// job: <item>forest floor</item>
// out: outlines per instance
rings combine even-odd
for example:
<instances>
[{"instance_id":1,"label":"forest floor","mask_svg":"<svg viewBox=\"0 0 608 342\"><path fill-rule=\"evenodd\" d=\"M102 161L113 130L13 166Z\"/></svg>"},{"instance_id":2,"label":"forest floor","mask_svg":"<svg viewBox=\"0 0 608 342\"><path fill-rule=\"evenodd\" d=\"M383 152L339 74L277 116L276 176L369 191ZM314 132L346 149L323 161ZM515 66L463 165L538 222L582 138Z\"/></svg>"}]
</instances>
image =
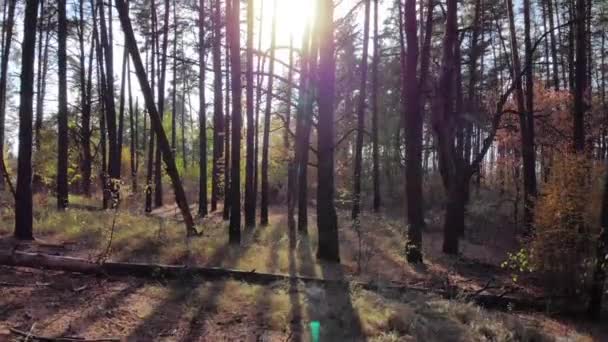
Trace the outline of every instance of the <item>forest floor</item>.
<instances>
[{"instance_id":1,"label":"forest floor","mask_svg":"<svg viewBox=\"0 0 608 342\"><path fill-rule=\"evenodd\" d=\"M413 267L406 262L403 253L402 223L380 215L364 214L359 227L353 227L345 212L340 214L341 266L316 261L316 220L311 209L308 236L298 236L295 250L291 248L283 209L271 209L270 225L244 231L241 247L227 245L227 227L219 214L212 214L198 224L201 236L187 240L175 207L166 206L147 216L132 208L121 208L118 212L94 210L87 199L75 199L70 210L58 214L50 202L37 206L35 227L38 243L16 245L11 237L12 217L8 212L2 213L0 229L0 247L78 257L94 260L101 258L118 261L214 266L251 271L379 283L388 285L385 289L370 291L356 285L318 286L292 280L260 285L228 280L195 279L166 281L148 280L125 277L97 277L61 272L0 267L0 341L17 339L8 329L12 327L44 336L115 337L129 341L216 341L225 340L264 341L309 340L309 321L321 322L322 341L362 340L381 341L467 341L478 340L565 341L608 340L608 324L585 324L580 320L541 313L519 312L516 307L506 312L486 310L463 300L447 300L433 294L433 290L475 291L487 287L486 292L501 293L504 289L517 287L520 296L537 295L535 287L514 284L508 271L499 266L516 243L496 233L463 241L462 256L457 259L445 257L441 252L441 235L436 224L431 223L424 235L425 266ZM389 285L404 285L430 289L427 293L418 291L398 292L390 290Z\"/></svg>"}]
</instances>

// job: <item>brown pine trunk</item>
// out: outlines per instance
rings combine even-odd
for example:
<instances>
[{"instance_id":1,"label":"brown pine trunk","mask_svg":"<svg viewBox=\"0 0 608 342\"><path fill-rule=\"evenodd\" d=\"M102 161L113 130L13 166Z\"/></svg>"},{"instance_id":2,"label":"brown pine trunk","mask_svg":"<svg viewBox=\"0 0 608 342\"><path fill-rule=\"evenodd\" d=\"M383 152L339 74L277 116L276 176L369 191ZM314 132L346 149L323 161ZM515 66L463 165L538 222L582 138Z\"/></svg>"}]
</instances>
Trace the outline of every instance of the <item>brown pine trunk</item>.
<instances>
[{"instance_id":1,"label":"brown pine trunk","mask_svg":"<svg viewBox=\"0 0 608 342\"><path fill-rule=\"evenodd\" d=\"M8 0L8 13L5 18L2 33L3 42L2 51L2 56L0 64L0 154L0 158L4 158L5 123L6 94L8 71L8 67L13 33L14 21L14 15L16 4L16 0ZM0 163L0 173L2 173L0 181L0 189L4 189L4 179L3 174L6 172L3 169L4 163Z\"/></svg>"},{"instance_id":2,"label":"brown pine trunk","mask_svg":"<svg viewBox=\"0 0 608 342\"><path fill-rule=\"evenodd\" d=\"M554 13L553 6L553 0L545 0L547 4L547 13L549 25L550 35L550 44L552 63L553 86L556 91L560 90L560 85L558 65L559 62L557 56L557 41L555 35Z\"/></svg>"},{"instance_id":3,"label":"brown pine trunk","mask_svg":"<svg viewBox=\"0 0 608 342\"><path fill-rule=\"evenodd\" d=\"M333 6L333 0L319 0L318 28L319 42L319 92L318 161L317 213L318 241L317 259L335 262L340 262L338 230L334 199L334 111L335 77Z\"/></svg>"},{"instance_id":4,"label":"brown pine trunk","mask_svg":"<svg viewBox=\"0 0 608 342\"><path fill-rule=\"evenodd\" d=\"M287 188L288 226L290 241L290 247L294 249L296 240L295 236L296 226L294 214L295 214L296 192L296 161L290 155L291 144L289 138L289 132L291 128L291 120L292 106L290 102L287 103L286 120L284 134L284 146L288 163ZM294 62L293 49L293 36L290 37L289 54L289 67L288 72L287 99L292 99L292 94L293 66ZM294 150L296 147L294 142L294 144Z\"/></svg>"},{"instance_id":5,"label":"brown pine trunk","mask_svg":"<svg viewBox=\"0 0 608 342\"><path fill-rule=\"evenodd\" d=\"M66 209L68 205L68 123L67 90L67 53L66 49L67 35L66 0L58 0L58 78L59 82L58 91L58 113L57 117L58 125L57 156L58 154L57 165L57 209L62 210Z\"/></svg>"},{"instance_id":6,"label":"brown pine trunk","mask_svg":"<svg viewBox=\"0 0 608 342\"><path fill-rule=\"evenodd\" d=\"M199 7L199 89L199 211L199 217L204 217L208 214L207 201L207 147L206 124L205 82L205 65L204 61L205 55L205 31L204 27L205 19L205 0L199 0ZM184 126L183 118L184 114L182 111L182 130ZM184 160L187 153L184 148ZM185 135L182 133L183 138L185 142ZM183 166L186 167L186 162ZM185 110L185 102L184 107Z\"/></svg>"},{"instance_id":7,"label":"brown pine trunk","mask_svg":"<svg viewBox=\"0 0 608 342\"><path fill-rule=\"evenodd\" d=\"M211 211L216 211L218 200L223 191L221 179L221 172L225 166L224 151L224 123L222 81L223 76L221 69L221 28L220 23L221 19L220 8L220 0L214 0L213 5L213 57L214 79L214 109L213 148L212 184L211 205Z\"/></svg>"},{"instance_id":8,"label":"brown pine trunk","mask_svg":"<svg viewBox=\"0 0 608 342\"><path fill-rule=\"evenodd\" d=\"M145 212L150 213L152 210L152 205L153 199L152 195L154 190L153 189L152 180L154 176L155 156L155 138L154 131L151 127L149 130L148 145L147 167L145 197ZM153 13L150 22L151 32L150 51L151 49L150 58L150 81L151 89L155 89L156 69L156 43L155 16ZM152 8L155 9L154 0L152 2ZM154 98L154 93L152 90L152 95Z\"/></svg>"},{"instance_id":9,"label":"brown pine trunk","mask_svg":"<svg viewBox=\"0 0 608 342\"><path fill-rule=\"evenodd\" d=\"M15 222L14 237L20 240L33 240L32 173L32 117L34 66L36 29L38 0L27 0L25 6L25 15L23 27L23 33L20 84L19 129L18 161L16 195L15 198Z\"/></svg>"},{"instance_id":10,"label":"brown pine trunk","mask_svg":"<svg viewBox=\"0 0 608 342\"><path fill-rule=\"evenodd\" d=\"M231 80L232 102L232 110L231 114L232 118L231 155L231 187L229 237L230 244L240 244L241 211L240 190L241 129L242 125L241 104L241 70L240 47L240 0L232 0L229 17L227 21L229 24L228 39L230 47Z\"/></svg>"},{"instance_id":11,"label":"brown pine trunk","mask_svg":"<svg viewBox=\"0 0 608 342\"><path fill-rule=\"evenodd\" d=\"M46 29L44 44L42 39L44 30L43 22L45 13L43 4L45 3L40 0L39 40L38 63L37 81L35 123L35 133L34 137L35 141L35 150L40 152L41 144L41 132L43 121L43 108L46 89L46 82L48 66L48 53L50 41L50 30ZM51 16L47 15L47 27L49 27L51 22Z\"/></svg>"},{"instance_id":12,"label":"brown pine trunk","mask_svg":"<svg viewBox=\"0 0 608 342\"><path fill-rule=\"evenodd\" d=\"M106 126L108 137L108 175L111 180L120 179L120 162L118 148L118 144L116 120L116 114L114 96L113 48L113 44L110 37L105 16L106 4L101 0L99 0L97 6L99 7L100 37L101 46L104 54L105 68L105 77L106 81L104 94L104 98ZM111 20L109 22L111 26Z\"/></svg>"},{"instance_id":13,"label":"brown pine trunk","mask_svg":"<svg viewBox=\"0 0 608 342\"><path fill-rule=\"evenodd\" d=\"M298 97L298 105L296 117L296 127L295 150L294 164L295 170L294 185L294 189L297 189L294 195L297 199L298 211L298 230L300 233L307 234L307 194L306 190L307 184L307 164L303 163L304 155L308 153L308 145L306 145L305 131L306 121L306 103L308 98L309 86L309 64L311 24L308 22L303 38L300 59L300 75Z\"/></svg>"},{"instance_id":14,"label":"brown pine trunk","mask_svg":"<svg viewBox=\"0 0 608 342\"><path fill-rule=\"evenodd\" d=\"M80 84L81 104L82 108L80 134L82 154L80 164L80 171L82 176L81 189L85 196L91 196L91 191L90 187L91 183L92 162L91 145L91 122L92 84L92 73L93 65L94 43L90 44L89 60L88 69L84 68L86 63L84 42L85 38L84 33L85 24L84 9L84 1L79 2L79 36L80 58Z\"/></svg>"},{"instance_id":15,"label":"brown pine trunk","mask_svg":"<svg viewBox=\"0 0 608 342\"><path fill-rule=\"evenodd\" d=\"M587 53L586 22L587 18L586 11L586 0L576 0L575 24L576 32L576 51L575 74L575 80L573 92L574 102L573 114L574 120L574 126L573 140L575 152L583 152L585 148L585 137L584 118L587 108L587 104L585 100L585 96L588 84L587 81Z\"/></svg>"},{"instance_id":16,"label":"brown pine trunk","mask_svg":"<svg viewBox=\"0 0 608 342\"><path fill-rule=\"evenodd\" d=\"M608 255L608 173L604 185L601 215L601 229L597 244L595 265L592 285L590 291L590 298L588 310L590 317L597 320L601 315L604 289L605 285L607 265L605 256Z\"/></svg>"},{"instance_id":17,"label":"brown pine trunk","mask_svg":"<svg viewBox=\"0 0 608 342\"><path fill-rule=\"evenodd\" d=\"M379 0L374 0L374 49L372 69L372 88L371 92L372 102L372 142L373 176L373 208L375 212L379 212L381 204L380 181L379 151L378 140L378 100L377 96L378 90L378 71L380 59L380 52L378 24L378 4Z\"/></svg>"},{"instance_id":18,"label":"brown pine trunk","mask_svg":"<svg viewBox=\"0 0 608 342\"><path fill-rule=\"evenodd\" d=\"M405 97L404 112L403 112L406 131L405 137L406 153L406 187L408 223L409 227L408 232L407 258L409 263L417 263L422 262L422 230L424 226L424 221L422 183L422 154L423 118L420 100L422 82L417 81L416 74L418 59L418 40L417 33L415 0L406 0L404 11L404 17L400 14L400 21L405 20L403 24L407 42L407 54L403 46L401 50L405 57L404 69L402 73L402 85Z\"/></svg>"},{"instance_id":19,"label":"brown pine trunk","mask_svg":"<svg viewBox=\"0 0 608 342\"><path fill-rule=\"evenodd\" d=\"M224 193L223 220L228 220L230 216L230 209L231 191L230 189L231 175L230 171L231 167L231 152L230 148L231 130L230 126L231 120L231 115L230 110L231 100L230 96L231 90L230 76L231 70L230 63L231 65L230 53L229 34L231 22L230 23L231 0L226 0L225 18L224 22L225 24L226 40L225 49L225 63L226 67L225 76L225 116L226 114L225 121L224 139L225 145L225 153L224 186L225 184Z\"/></svg>"},{"instance_id":20,"label":"brown pine trunk","mask_svg":"<svg viewBox=\"0 0 608 342\"><path fill-rule=\"evenodd\" d=\"M266 104L265 112L263 138L261 176L261 203L260 224L263 226L268 225L269 187L268 173L269 153L269 141L273 92L274 78L275 52L276 40L277 0L274 0L271 38L270 57L270 62Z\"/></svg>"},{"instance_id":21,"label":"brown pine trunk","mask_svg":"<svg viewBox=\"0 0 608 342\"><path fill-rule=\"evenodd\" d=\"M175 162L168 139L163 128L161 119L156 109L153 98L153 93L148 81L135 38L124 0L116 0L115 3L118 10L120 19L125 37L127 47L134 65L135 69L146 103L152 126L158 137L159 147L162 153L167 172L172 182L175 194L175 199L180 209L185 223L188 236L196 235L193 219L189 208L183 187L181 183Z\"/></svg>"},{"instance_id":22,"label":"brown pine trunk","mask_svg":"<svg viewBox=\"0 0 608 342\"><path fill-rule=\"evenodd\" d=\"M254 146L254 135L255 131L254 122L254 100L253 61L254 5L254 0L247 0L247 32L246 65L246 110L247 118L246 141L245 195L244 203L245 217L245 227L250 228L255 226L255 198L256 194L254 190L254 176L255 160L254 155L255 151Z\"/></svg>"},{"instance_id":23,"label":"brown pine trunk","mask_svg":"<svg viewBox=\"0 0 608 342\"><path fill-rule=\"evenodd\" d=\"M359 95L357 111L357 133L356 138L353 183L353 204L351 218L356 221L360 213L362 165L363 142L365 126L366 96L367 83L368 61L369 29L371 0L365 0L364 34L363 35L363 49L361 63L361 75Z\"/></svg>"}]
</instances>

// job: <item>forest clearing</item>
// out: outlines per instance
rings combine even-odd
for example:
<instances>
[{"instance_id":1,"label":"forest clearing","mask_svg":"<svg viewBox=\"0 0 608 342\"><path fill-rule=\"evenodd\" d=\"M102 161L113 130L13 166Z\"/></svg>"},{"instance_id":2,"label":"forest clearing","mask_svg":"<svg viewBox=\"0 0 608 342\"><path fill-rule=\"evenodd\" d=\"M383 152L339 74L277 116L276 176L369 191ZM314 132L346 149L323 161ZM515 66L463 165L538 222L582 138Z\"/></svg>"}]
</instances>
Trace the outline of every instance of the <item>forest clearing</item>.
<instances>
[{"instance_id":1,"label":"forest clearing","mask_svg":"<svg viewBox=\"0 0 608 342\"><path fill-rule=\"evenodd\" d=\"M80 341L608 341L607 285L608 265L608 53L608 2L599 0L3 0L0 7L0 341Z\"/></svg>"}]
</instances>

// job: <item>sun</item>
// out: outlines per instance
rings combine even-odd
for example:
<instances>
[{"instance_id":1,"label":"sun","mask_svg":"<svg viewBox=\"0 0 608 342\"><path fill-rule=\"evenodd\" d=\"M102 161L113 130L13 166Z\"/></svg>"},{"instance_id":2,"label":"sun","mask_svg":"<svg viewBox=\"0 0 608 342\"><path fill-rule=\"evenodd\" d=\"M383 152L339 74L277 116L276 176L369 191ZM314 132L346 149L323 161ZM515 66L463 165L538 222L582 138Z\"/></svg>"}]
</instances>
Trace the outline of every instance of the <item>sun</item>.
<instances>
[{"instance_id":1,"label":"sun","mask_svg":"<svg viewBox=\"0 0 608 342\"><path fill-rule=\"evenodd\" d=\"M272 18L274 10L274 1L277 1L276 7L277 23L277 46L287 46L293 36L293 42L296 47L300 45L308 22L314 19L315 7L315 1L311 0L258 0L260 5L263 16L263 35L262 40L267 49L270 47L270 37L272 22Z\"/></svg>"}]
</instances>

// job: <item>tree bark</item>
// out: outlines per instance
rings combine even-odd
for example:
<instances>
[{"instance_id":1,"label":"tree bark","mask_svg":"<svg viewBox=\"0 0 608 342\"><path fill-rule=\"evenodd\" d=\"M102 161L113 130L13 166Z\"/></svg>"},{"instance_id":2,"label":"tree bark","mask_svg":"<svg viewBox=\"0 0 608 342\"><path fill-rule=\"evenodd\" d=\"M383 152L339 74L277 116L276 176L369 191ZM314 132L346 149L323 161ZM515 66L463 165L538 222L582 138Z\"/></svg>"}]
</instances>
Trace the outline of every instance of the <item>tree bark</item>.
<instances>
[{"instance_id":1,"label":"tree bark","mask_svg":"<svg viewBox=\"0 0 608 342\"><path fill-rule=\"evenodd\" d=\"M574 120L573 129L574 127L573 137L574 149L581 154L585 149L585 134L584 119L587 108L585 96L587 88L587 53L586 22L587 18L586 11L586 0L576 0L575 24L576 32L576 53L575 72L574 95L573 93L574 101L573 116Z\"/></svg>"},{"instance_id":2,"label":"tree bark","mask_svg":"<svg viewBox=\"0 0 608 342\"><path fill-rule=\"evenodd\" d=\"M334 111L335 77L333 6L333 0L319 0L318 23L319 45L319 100L318 151L318 172L317 205L318 245L317 255L318 259L334 262L340 261L337 219L334 201Z\"/></svg>"},{"instance_id":3,"label":"tree bark","mask_svg":"<svg viewBox=\"0 0 608 342\"><path fill-rule=\"evenodd\" d=\"M254 102L253 59L254 0L248 0L247 5L247 37L246 60L246 108L247 118L246 141L245 198L244 206L245 214L245 227L250 228L255 226L255 198L256 194L254 190L254 174L255 170L254 159L254 155L255 151L254 146L254 134L255 130L254 123Z\"/></svg>"},{"instance_id":4,"label":"tree bark","mask_svg":"<svg viewBox=\"0 0 608 342\"><path fill-rule=\"evenodd\" d=\"M553 0L545 0L547 4L547 15L549 20L550 40L550 44L552 63L553 86L556 91L559 91L560 87L559 72L558 68L557 47L557 41L555 35L554 13L553 6Z\"/></svg>"},{"instance_id":5,"label":"tree bark","mask_svg":"<svg viewBox=\"0 0 608 342\"><path fill-rule=\"evenodd\" d=\"M588 313L592 319L598 320L600 318L602 309L603 296L606 278L606 272L608 265L608 210L608 173L605 180L601 211L600 234L598 238L596 250L596 257L592 284L590 290L590 298L588 310Z\"/></svg>"},{"instance_id":6,"label":"tree bark","mask_svg":"<svg viewBox=\"0 0 608 342\"><path fill-rule=\"evenodd\" d=\"M85 26L84 7L84 1L80 1L79 6L79 36L80 58L80 89L82 111L81 118L80 136L82 148L81 154L80 169L82 176L81 189L85 196L91 196L91 191L90 187L91 183L92 161L91 146L91 126L92 80L92 76L94 52L94 43L91 42L90 47L88 68L85 72L85 62L86 64L84 41L85 40L84 33Z\"/></svg>"},{"instance_id":7,"label":"tree bark","mask_svg":"<svg viewBox=\"0 0 608 342\"><path fill-rule=\"evenodd\" d=\"M44 30L44 2L40 1L39 37L38 66L38 70L36 98L35 136L35 150L40 152L41 146L41 132L43 121L43 108L46 89L46 78L48 67L48 53L50 41L50 30L46 29L44 44L42 39ZM51 16L47 14L47 23L46 27L50 27L51 20Z\"/></svg>"},{"instance_id":8,"label":"tree bark","mask_svg":"<svg viewBox=\"0 0 608 342\"><path fill-rule=\"evenodd\" d=\"M186 226L187 236L197 235L182 184L180 180L169 142L163 128L161 118L157 111L154 103L152 90L148 82L137 44L125 4L124 0L115 0L117 8L130 55L134 65L141 89L145 99L152 126L158 137L159 147L162 153L168 175L171 179L174 189L176 202L181 211Z\"/></svg>"},{"instance_id":9,"label":"tree bark","mask_svg":"<svg viewBox=\"0 0 608 342\"><path fill-rule=\"evenodd\" d=\"M110 181L120 179L120 163L118 147L115 104L114 97L114 83L113 60L113 43L108 33L108 29L105 17L105 11L106 5L102 0L98 0L99 11L100 33L101 46L104 54L106 83L105 86L104 97L106 126L108 137L108 174Z\"/></svg>"},{"instance_id":10,"label":"tree bark","mask_svg":"<svg viewBox=\"0 0 608 342\"><path fill-rule=\"evenodd\" d=\"M221 173L225 166L224 151L224 123L222 81L223 76L221 69L221 27L220 0L213 0L213 58L214 80L214 109L213 148L212 184L211 205L211 211L216 211L218 199L223 192L225 185L223 186L221 180Z\"/></svg>"},{"instance_id":11,"label":"tree bark","mask_svg":"<svg viewBox=\"0 0 608 342\"><path fill-rule=\"evenodd\" d=\"M27 0L25 7L25 15L23 27L23 41L21 46L22 50L20 84L19 130L19 132L17 183L15 201L15 223L14 236L20 240L33 240L32 175L32 114L35 44L38 0Z\"/></svg>"},{"instance_id":12,"label":"tree bark","mask_svg":"<svg viewBox=\"0 0 608 342\"><path fill-rule=\"evenodd\" d=\"M204 217L208 214L207 201L207 147L206 124L205 82L205 65L204 61L205 55L205 31L204 27L205 19L205 0L199 0L199 60L200 64L199 71L199 211L199 217ZM184 149L184 159L186 152ZM182 113L182 118L184 114Z\"/></svg>"},{"instance_id":13,"label":"tree bark","mask_svg":"<svg viewBox=\"0 0 608 342\"><path fill-rule=\"evenodd\" d=\"M374 50L372 66L372 115L372 143L373 175L373 208L375 212L379 212L381 204L380 175L379 155L378 134L378 90L378 79L380 56L380 42L378 26L378 4L379 0L374 0Z\"/></svg>"},{"instance_id":14,"label":"tree bark","mask_svg":"<svg viewBox=\"0 0 608 342\"><path fill-rule=\"evenodd\" d=\"M230 47L231 77L232 105L232 113L231 160L231 187L229 237L229 242L233 244L240 244L241 209L240 194L240 169L241 127L242 123L241 106L241 71L240 48L240 0L232 0L232 5L229 12L229 18L227 21L230 25L228 35L228 39Z\"/></svg>"},{"instance_id":15,"label":"tree bark","mask_svg":"<svg viewBox=\"0 0 608 342\"><path fill-rule=\"evenodd\" d=\"M365 127L366 95L367 85L368 59L368 50L370 25L370 14L371 0L365 0L365 15L364 20L363 49L361 63L361 73L360 86L357 111L357 129L354 166L353 185L353 204L351 216L353 220L357 220L360 212L361 192L361 187L363 142Z\"/></svg>"},{"instance_id":16,"label":"tree bark","mask_svg":"<svg viewBox=\"0 0 608 342\"><path fill-rule=\"evenodd\" d=\"M66 0L58 0L58 77L59 81L58 100L58 113L57 118L58 122L57 169L57 208L64 211L68 205L68 118L67 95L67 54L66 49L67 33Z\"/></svg>"},{"instance_id":17,"label":"tree bark","mask_svg":"<svg viewBox=\"0 0 608 342\"><path fill-rule=\"evenodd\" d=\"M421 93L420 88L422 84L416 79L416 72L418 61L418 43L416 19L416 5L415 0L407 0L405 4L405 31L407 38L407 52L405 56L405 68L402 72L402 86L405 91L405 103L403 120L406 124L406 182L407 210L409 227L408 231L407 258L410 263L422 263L422 231L424 227L424 220L422 184L422 154L423 118L420 100ZM403 20L401 15L399 20Z\"/></svg>"},{"instance_id":18,"label":"tree bark","mask_svg":"<svg viewBox=\"0 0 608 342\"><path fill-rule=\"evenodd\" d=\"M277 0L274 0L272 25L270 55L270 61L268 81L267 96L265 112L263 138L261 176L261 201L260 224L264 226L268 225L269 187L268 171L269 155L269 140L271 117L273 94L275 57L276 37L277 5Z\"/></svg>"},{"instance_id":19,"label":"tree bark","mask_svg":"<svg viewBox=\"0 0 608 342\"><path fill-rule=\"evenodd\" d=\"M289 135L291 128L292 105L288 102L287 104L286 119L284 134L284 146L288 163L287 187L288 227L290 239L290 247L295 248L296 239L295 235L296 229L295 215L296 191L296 175L297 169L295 157L295 153L290 152L291 147ZM291 100L293 89L292 91L293 69L294 60L293 51L293 35L290 36L289 55L288 83L287 86L287 98ZM294 142L294 144L294 150L296 147Z\"/></svg>"},{"instance_id":20,"label":"tree bark","mask_svg":"<svg viewBox=\"0 0 608 342\"><path fill-rule=\"evenodd\" d=\"M225 78L225 124L224 131L225 153L224 186L225 184L224 193L223 220L228 220L230 217L231 185L231 152L230 148L231 132L231 114L230 110L231 100L230 96L231 92L230 86L231 64L230 52L229 33L231 25L230 18L231 7L230 3L232 0L226 0L225 27L226 34L225 55L225 63L226 67Z\"/></svg>"},{"instance_id":21,"label":"tree bark","mask_svg":"<svg viewBox=\"0 0 608 342\"><path fill-rule=\"evenodd\" d=\"M0 154L0 158L4 158L5 123L6 96L6 92L8 77L8 65L10 58L10 53L13 34L14 22L14 15L16 4L16 0L8 0L8 12L5 19L2 32L3 32L3 36L2 57L0 63ZM3 169L5 163L0 163L0 173L4 174L7 171ZM4 177L0 177L0 189L4 189Z\"/></svg>"}]
</instances>

